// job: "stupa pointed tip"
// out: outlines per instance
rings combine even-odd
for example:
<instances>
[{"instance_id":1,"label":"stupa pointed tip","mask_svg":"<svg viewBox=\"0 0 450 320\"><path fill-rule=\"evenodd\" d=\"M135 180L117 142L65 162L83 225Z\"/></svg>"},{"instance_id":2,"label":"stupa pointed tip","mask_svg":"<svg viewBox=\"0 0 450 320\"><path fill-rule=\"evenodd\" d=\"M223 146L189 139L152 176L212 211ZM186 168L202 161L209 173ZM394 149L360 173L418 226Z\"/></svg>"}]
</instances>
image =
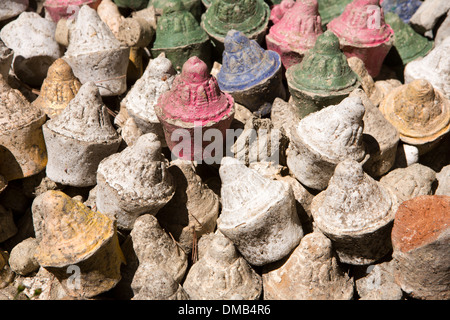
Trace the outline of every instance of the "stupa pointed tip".
<instances>
[{"instance_id":1,"label":"stupa pointed tip","mask_svg":"<svg viewBox=\"0 0 450 320\"><path fill-rule=\"evenodd\" d=\"M206 63L196 56L194 56L190 58L184 63L182 70L182 75L184 78L189 80L189 82L204 82L210 77Z\"/></svg>"}]
</instances>

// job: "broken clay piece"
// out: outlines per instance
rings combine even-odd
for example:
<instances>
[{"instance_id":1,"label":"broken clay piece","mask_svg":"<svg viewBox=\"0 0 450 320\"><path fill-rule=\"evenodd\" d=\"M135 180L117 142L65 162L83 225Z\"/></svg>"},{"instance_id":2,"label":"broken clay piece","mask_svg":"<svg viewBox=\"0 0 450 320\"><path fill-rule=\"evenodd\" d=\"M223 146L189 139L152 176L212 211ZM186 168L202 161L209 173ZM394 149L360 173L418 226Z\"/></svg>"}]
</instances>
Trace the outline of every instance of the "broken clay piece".
<instances>
[{"instance_id":1,"label":"broken clay piece","mask_svg":"<svg viewBox=\"0 0 450 320\"><path fill-rule=\"evenodd\" d=\"M417 299L430 300L448 300L450 296L450 278L448 270L450 263L448 252L449 252L450 196L425 195L416 197L402 203L398 209L392 231L393 257L397 266L394 272L395 280L407 294Z\"/></svg>"}]
</instances>

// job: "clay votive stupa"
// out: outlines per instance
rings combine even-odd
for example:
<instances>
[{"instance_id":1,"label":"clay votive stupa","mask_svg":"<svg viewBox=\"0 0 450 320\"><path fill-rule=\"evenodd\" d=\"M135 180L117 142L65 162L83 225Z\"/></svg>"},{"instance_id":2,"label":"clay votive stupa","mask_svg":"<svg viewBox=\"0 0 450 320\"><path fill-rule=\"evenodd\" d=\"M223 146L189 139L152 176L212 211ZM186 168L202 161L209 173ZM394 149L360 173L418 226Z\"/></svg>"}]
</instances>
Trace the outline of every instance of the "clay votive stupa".
<instances>
[{"instance_id":1,"label":"clay votive stupa","mask_svg":"<svg viewBox=\"0 0 450 320\"><path fill-rule=\"evenodd\" d=\"M19 179L34 175L44 170L47 163L47 152L42 131L42 126L46 120L45 113L39 109L32 106L24 96L17 89L12 89L2 75L0 75L0 174L8 181Z\"/></svg>"},{"instance_id":2,"label":"clay votive stupa","mask_svg":"<svg viewBox=\"0 0 450 320\"><path fill-rule=\"evenodd\" d=\"M379 0L355 0L347 5L343 13L338 17L334 19L327 25L327 29L330 30L338 36L342 50L349 57L356 56L363 60L368 71L372 77L376 77L379 73L384 60L394 43L394 32L390 26L385 22L383 9L379 6Z\"/></svg>"},{"instance_id":3,"label":"clay votive stupa","mask_svg":"<svg viewBox=\"0 0 450 320\"><path fill-rule=\"evenodd\" d=\"M296 2L295 0L284 0L279 3L280 4L275 4L275 5L271 7L270 16L270 21L274 24L278 23L282 18L284 15Z\"/></svg>"},{"instance_id":4,"label":"clay votive stupa","mask_svg":"<svg viewBox=\"0 0 450 320\"><path fill-rule=\"evenodd\" d=\"M201 26L207 32L214 44L214 52L220 62L224 48L224 41L228 31L234 29L242 32L250 39L256 40L259 44L263 43L267 30L270 14L269 6L262 0L225 0L221 1L214 1L204 14L202 15Z\"/></svg>"},{"instance_id":5,"label":"clay votive stupa","mask_svg":"<svg viewBox=\"0 0 450 320\"><path fill-rule=\"evenodd\" d=\"M339 48L339 40L331 31L327 31L319 36L313 48L308 51L301 63L294 65L287 70L286 76L290 93L294 102L297 106L299 115L302 118L313 112L317 111L326 106L338 104L360 85L358 77L349 66L346 57Z\"/></svg>"},{"instance_id":6,"label":"clay votive stupa","mask_svg":"<svg viewBox=\"0 0 450 320\"><path fill-rule=\"evenodd\" d=\"M130 49L122 45L115 37L107 25L101 20L96 11L88 6L84 5L79 11L76 19L70 31L69 42L64 58L72 68L75 75L82 84L91 81L96 83L102 96L116 96L125 92L127 88L126 78Z\"/></svg>"},{"instance_id":7,"label":"clay votive stupa","mask_svg":"<svg viewBox=\"0 0 450 320\"><path fill-rule=\"evenodd\" d=\"M388 55L386 59L386 64L394 64L404 65L419 58L427 55L433 49L433 42L418 33L408 24L403 21L397 14L390 12L385 12L385 20L391 27L394 31L395 35L395 40L394 47L400 57L400 61L398 61L393 56L391 62L391 54Z\"/></svg>"},{"instance_id":8,"label":"clay votive stupa","mask_svg":"<svg viewBox=\"0 0 450 320\"><path fill-rule=\"evenodd\" d=\"M96 204L99 211L115 216L118 228L131 231L137 218L145 213L155 215L173 196L175 192L173 177L168 171L165 159L161 152L161 144L156 136L152 132L139 137L133 145L126 148L121 153L116 153L106 158L99 164L97 172L97 185Z\"/></svg>"},{"instance_id":9,"label":"clay votive stupa","mask_svg":"<svg viewBox=\"0 0 450 320\"><path fill-rule=\"evenodd\" d=\"M447 135L450 130L450 102L441 91L433 87L431 83L425 80L417 80L401 86L393 90L381 103L379 108L388 121L392 123L398 130L402 141L407 144L413 145L419 149L419 154L424 154L432 149Z\"/></svg>"},{"instance_id":10,"label":"clay votive stupa","mask_svg":"<svg viewBox=\"0 0 450 320\"><path fill-rule=\"evenodd\" d=\"M232 241L242 255L250 264L259 266L279 260L288 255L290 251L297 246L304 233L296 210L294 194L290 185L284 181L272 180L261 175L257 171L247 167L240 160L229 157L223 157L219 172L222 183L221 191L222 211L217 222L218 230Z\"/></svg>"},{"instance_id":11,"label":"clay votive stupa","mask_svg":"<svg viewBox=\"0 0 450 320\"><path fill-rule=\"evenodd\" d=\"M190 12L185 9L181 0L171 0L173 5L165 9L163 15L158 19L156 31L156 38L151 50L153 56L157 56L164 51L167 58L171 60L172 64L176 70L180 71L184 63L192 56L196 56L205 62L211 69L212 65L210 40L206 32L200 27L199 23Z\"/></svg>"},{"instance_id":12,"label":"clay votive stupa","mask_svg":"<svg viewBox=\"0 0 450 320\"><path fill-rule=\"evenodd\" d=\"M42 85L38 98L32 102L32 105L37 107L44 111L47 115L50 118L54 117L62 112L72 99L75 97L81 86L80 82L74 75L70 66L64 60L60 58L53 63L48 70L47 76Z\"/></svg>"},{"instance_id":13,"label":"clay votive stupa","mask_svg":"<svg viewBox=\"0 0 450 320\"><path fill-rule=\"evenodd\" d=\"M112 289L121 280L120 267L125 260L119 244L115 222L105 214L93 211L79 201L73 199L60 191L50 190L35 198L32 207L33 221L37 239L39 243L35 255L40 266L44 268L55 276L69 295L76 298L90 298ZM75 280L72 275L78 271L79 278Z\"/></svg>"},{"instance_id":14,"label":"clay votive stupa","mask_svg":"<svg viewBox=\"0 0 450 320\"><path fill-rule=\"evenodd\" d=\"M366 162L366 156L365 144L363 142L363 131L364 125L363 118L365 113L365 109L359 97L350 97L343 100L340 104L327 107L304 118L298 123L295 129L291 130L291 138L289 148L287 151L287 165L295 177L303 184L311 188L318 190L322 190L326 188L337 164L342 161L349 158L359 162Z\"/></svg>"},{"instance_id":15,"label":"clay votive stupa","mask_svg":"<svg viewBox=\"0 0 450 320\"><path fill-rule=\"evenodd\" d=\"M209 129L218 129L224 138L234 116L234 101L231 95L221 91L215 77L209 74L207 66L202 60L195 56L188 59L184 65L181 73L175 79L171 89L160 96L154 108L157 116L163 127L166 142L175 157L187 160L202 160L204 156L204 148L209 145L208 141L202 141L203 133ZM197 132L201 134L200 138L196 138ZM177 146L176 151L173 149Z\"/></svg>"},{"instance_id":16,"label":"clay votive stupa","mask_svg":"<svg viewBox=\"0 0 450 320\"><path fill-rule=\"evenodd\" d=\"M169 91L173 83L176 73L170 60L165 57L163 53L154 59L150 60L142 76L135 83L128 92L124 99L120 102L121 106L125 107L129 116L133 118L137 126L144 134L152 132L158 136L165 146L166 145L162 126L157 117L154 108L160 95L165 92Z\"/></svg>"},{"instance_id":17,"label":"clay votive stupa","mask_svg":"<svg viewBox=\"0 0 450 320\"><path fill-rule=\"evenodd\" d=\"M365 265L374 263L389 253L392 248L390 236L394 219L398 206L398 199L392 191L379 183L364 172L361 164L349 158L338 164L326 190L318 194L311 203L311 211L317 228L332 240L333 246L338 255L340 262L355 265Z\"/></svg>"},{"instance_id":18,"label":"clay votive stupa","mask_svg":"<svg viewBox=\"0 0 450 320\"><path fill-rule=\"evenodd\" d=\"M318 36L323 33L320 16L318 10L318 5L317 0L298 1L289 9L285 13L280 21L276 22L270 29L268 35L266 35L266 42L268 50L272 50L278 53L281 57L283 65L287 69L291 66L301 62L305 54L309 49L313 48Z\"/></svg>"},{"instance_id":19,"label":"clay votive stupa","mask_svg":"<svg viewBox=\"0 0 450 320\"><path fill-rule=\"evenodd\" d=\"M230 30L227 34L224 43L225 49L223 53L222 66L217 76L218 83L221 90L232 95L235 101L252 111L257 111L265 102L272 103L275 98L279 97L284 99L286 95L286 90L282 82L282 71L281 60L279 54L270 50L265 50L254 40L250 40L241 32L234 30Z\"/></svg>"},{"instance_id":20,"label":"clay votive stupa","mask_svg":"<svg viewBox=\"0 0 450 320\"><path fill-rule=\"evenodd\" d=\"M47 146L49 158L46 170L47 176L52 180L61 184L79 187L92 186L96 184L96 173L100 161L118 151L121 139L111 123L106 107L103 103L97 87L93 82L88 82L82 86L76 96L71 100L66 108L61 113L44 124L43 128L45 141Z\"/></svg>"}]
</instances>

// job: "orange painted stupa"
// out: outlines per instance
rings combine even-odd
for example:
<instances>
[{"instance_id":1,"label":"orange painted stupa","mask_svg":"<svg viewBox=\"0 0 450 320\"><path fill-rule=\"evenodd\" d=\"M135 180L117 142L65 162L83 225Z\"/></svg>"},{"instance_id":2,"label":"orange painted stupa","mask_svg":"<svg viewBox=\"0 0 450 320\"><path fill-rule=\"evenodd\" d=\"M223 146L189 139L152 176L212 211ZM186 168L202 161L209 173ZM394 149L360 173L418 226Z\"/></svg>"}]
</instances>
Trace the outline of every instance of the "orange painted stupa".
<instances>
[{"instance_id":1,"label":"orange painted stupa","mask_svg":"<svg viewBox=\"0 0 450 320\"><path fill-rule=\"evenodd\" d=\"M394 89L381 103L379 108L388 121L398 129L401 139L404 143L416 146L419 150L419 154L424 154L433 148L450 130L450 100L446 98L440 90L434 88L428 81L421 79L401 86Z\"/></svg>"}]
</instances>

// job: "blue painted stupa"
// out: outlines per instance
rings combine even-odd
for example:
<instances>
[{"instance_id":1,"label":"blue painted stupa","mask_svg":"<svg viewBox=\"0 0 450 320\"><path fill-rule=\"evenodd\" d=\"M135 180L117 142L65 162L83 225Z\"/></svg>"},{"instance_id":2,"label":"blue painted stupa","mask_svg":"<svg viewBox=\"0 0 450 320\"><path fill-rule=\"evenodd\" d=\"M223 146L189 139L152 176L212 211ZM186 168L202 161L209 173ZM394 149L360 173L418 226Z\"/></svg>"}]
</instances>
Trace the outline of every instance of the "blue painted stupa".
<instances>
[{"instance_id":1,"label":"blue painted stupa","mask_svg":"<svg viewBox=\"0 0 450 320\"><path fill-rule=\"evenodd\" d=\"M421 5L423 2L419 0L383 0L381 5L385 12L392 12L398 15L405 23L409 23L409 21L413 15Z\"/></svg>"},{"instance_id":2,"label":"blue painted stupa","mask_svg":"<svg viewBox=\"0 0 450 320\"><path fill-rule=\"evenodd\" d=\"M248 39L242 32L234 30L229 30L225 39L221 70L217 76L218 83L221 90L232 95L236 102L246 107L252 111L256 111L265 103L272 103L275 98L279 97L285 100L286 90L282 83L282 70L281 59L278 53L269 50L265 50L254 40Z\"/></svg>"}]
</instances>

